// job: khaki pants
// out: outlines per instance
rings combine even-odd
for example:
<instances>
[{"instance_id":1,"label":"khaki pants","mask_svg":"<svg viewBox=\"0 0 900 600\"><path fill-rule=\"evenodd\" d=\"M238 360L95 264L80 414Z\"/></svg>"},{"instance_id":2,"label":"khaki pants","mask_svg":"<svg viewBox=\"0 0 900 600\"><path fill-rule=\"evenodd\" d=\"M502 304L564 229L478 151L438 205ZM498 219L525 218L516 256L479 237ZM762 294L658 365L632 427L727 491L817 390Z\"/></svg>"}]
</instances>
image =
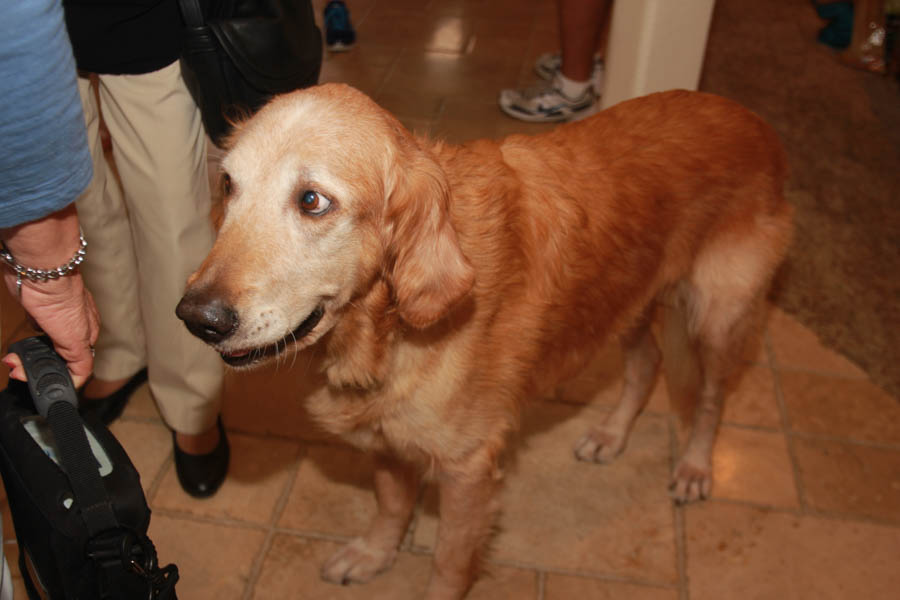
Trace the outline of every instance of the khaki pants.
<instances>
[{"instance_id":1,"label":"khaki pants","mask_svg":"<svg viewBox=\"0 0 900 600\"><path fill-rule=\"evenodd\" d=\"M94 166L94 179L76 204L88 247L88 258L80 268L101 314L101 332L96 348L95 376L106 381L126 378L147 366L150 389L167 424L179 433L202 433L213 426L220 411L223 365L217 354L187 331L174 312L190 273L197 268L213 244L214 234L209 218L210 194L206 157L206 140L199 113L184 84L178 61L158 71L140 75L100 75L96 96L88 78L78 78ZM99 130L100 113L97 104L97 94L112 141L114 164L120 179L104 157Z\"/></svg>"}]
</instances>

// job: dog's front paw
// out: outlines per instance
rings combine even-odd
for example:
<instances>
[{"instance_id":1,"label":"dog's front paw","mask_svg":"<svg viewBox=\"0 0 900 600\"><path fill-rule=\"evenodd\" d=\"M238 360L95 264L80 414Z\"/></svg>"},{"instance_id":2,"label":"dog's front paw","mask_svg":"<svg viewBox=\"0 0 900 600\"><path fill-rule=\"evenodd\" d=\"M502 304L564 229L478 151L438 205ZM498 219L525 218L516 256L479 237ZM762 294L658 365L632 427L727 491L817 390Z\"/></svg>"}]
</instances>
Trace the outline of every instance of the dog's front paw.
<instances>
[{"instance_id":1,"label":"dog's front paw","mask_svg":"<svg viewBox=\"0 0 900 600\"><path fill-rule=\"evenodd\" d=\"M676 502L680 504L706 499L710 496L712 484L712 469L710 464L698 465L682 458L676 467L669 488L670 497Z\"/></svg>"},{"instance_id":2,"label":"dog's front paw","mask_svg":"<svg viewBox=\"0 0 900 600\"><path fill-rule=\"evenodd\" d=\"M627 432L615 431L605 425L598 428L592 428L577 441L574 448L575 457L579 460L589 462L608 463L615 459L624 449L627 439Z\"/></svg>"},{"instance_id":3,"label":"dog's front paw","mask_svg":"<svg viewBox=\"0 0 900 600\"><path fill-rule=\"evenodd\" d=\"M325 562L321 570L321 576L324 580L342 585L347 585L351 583L366 583L376 575L388 569L393 563L396 556L396 549L387 550L371 547L364 538L357 537L344 546Z\"/></svg>"}]
</instances>

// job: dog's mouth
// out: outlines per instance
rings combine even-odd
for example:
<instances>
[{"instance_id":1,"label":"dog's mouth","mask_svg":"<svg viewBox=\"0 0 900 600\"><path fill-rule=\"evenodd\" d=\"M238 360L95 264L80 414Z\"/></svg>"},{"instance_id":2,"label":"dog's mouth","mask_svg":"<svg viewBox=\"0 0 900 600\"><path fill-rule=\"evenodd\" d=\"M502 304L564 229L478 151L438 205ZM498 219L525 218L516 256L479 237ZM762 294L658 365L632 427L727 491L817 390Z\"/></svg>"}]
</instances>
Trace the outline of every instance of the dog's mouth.
<instances>
[{"instance_id":1,"label":"dog's mouth","mask_svg":"<svg viewBox=\"0 0 900 600\"><path fill-rule=\"evenodd\" d=\"M296 328L283 338L275 343L255 348L243 349L233 352L224 352L220 353L221 358L229 365L235 367L246 366L280 354L293 342L300 340L311 332L321 320L325 312L324 307L320 305Z\"/></svg>"}]
</instances>

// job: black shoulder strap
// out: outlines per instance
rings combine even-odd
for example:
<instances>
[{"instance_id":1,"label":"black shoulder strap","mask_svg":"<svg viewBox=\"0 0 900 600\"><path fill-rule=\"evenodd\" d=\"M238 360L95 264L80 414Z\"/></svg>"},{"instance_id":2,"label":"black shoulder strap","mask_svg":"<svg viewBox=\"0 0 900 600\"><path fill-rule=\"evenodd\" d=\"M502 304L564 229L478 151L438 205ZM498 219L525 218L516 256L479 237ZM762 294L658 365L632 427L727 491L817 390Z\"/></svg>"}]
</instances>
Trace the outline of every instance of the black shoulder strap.
<instances>
[{"instance_id":1,"label":"black shoulder strap","mask_svg":"<svg viewBox=\"0 0 900 600\"><path fill-rule=\"evenodd\" d=\"M204 26L204 20L200 5L198 0L179 0L180 9L186 26L191 27L200 27Z\"/></svg>"},{"instance_id":2,"label":"black shoulder strap","mask_svg":"<svg viewBox=\"0 0 900 600\"><path fill-rule=\"evenodd\" d=\"M28 380L28 384L36 409L47 421L57 444L60 463L68 478L84 521L91 536L119 525L98 469L98 465L92 451L77 409L78 403L77 395L64 361L56 353L48 337L43 336L24 339L11 345L10 351L18 354L22 361Z\"/></svg>"}]
</instances>

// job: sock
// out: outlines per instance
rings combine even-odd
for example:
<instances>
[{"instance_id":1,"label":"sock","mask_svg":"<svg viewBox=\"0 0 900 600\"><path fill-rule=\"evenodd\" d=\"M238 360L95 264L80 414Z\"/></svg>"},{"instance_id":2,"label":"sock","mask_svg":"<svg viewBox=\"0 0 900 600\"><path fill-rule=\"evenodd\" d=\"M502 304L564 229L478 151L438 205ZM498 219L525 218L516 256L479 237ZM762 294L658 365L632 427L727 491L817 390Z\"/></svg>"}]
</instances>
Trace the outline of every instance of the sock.
<instances>
[{"instance_id":1,"label":"sock","mask_svg":"<svg viewBox=\"0 0 900 600\"><path fill-rule=\"evenodd\" d=\"M570 99L580 98L591 85L591 80L579 81L571 80L560 72L557 74L556 87L564 96Z\"/></svg>"}]
</instances>

